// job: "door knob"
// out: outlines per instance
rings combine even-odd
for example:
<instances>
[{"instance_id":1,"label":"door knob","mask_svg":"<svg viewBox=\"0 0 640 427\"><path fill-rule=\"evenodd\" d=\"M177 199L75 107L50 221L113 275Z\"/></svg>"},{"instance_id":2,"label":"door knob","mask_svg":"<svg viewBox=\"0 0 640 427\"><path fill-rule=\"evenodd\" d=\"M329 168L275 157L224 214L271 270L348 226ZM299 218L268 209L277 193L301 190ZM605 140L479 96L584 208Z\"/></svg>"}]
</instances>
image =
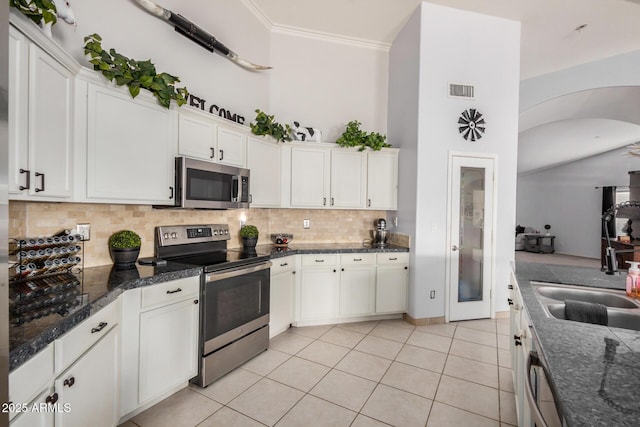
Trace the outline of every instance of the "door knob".
<instances>
[{"instance_id":1,"label":"door knob","mask_svg":"<svg viewBox=\"0 0 640 427\"><path fill-rule=\"evenodd\" d=\"M456 245L452 245L451 250L453 251L457 251L461 248Z\"/></svg>"}]
</instances>

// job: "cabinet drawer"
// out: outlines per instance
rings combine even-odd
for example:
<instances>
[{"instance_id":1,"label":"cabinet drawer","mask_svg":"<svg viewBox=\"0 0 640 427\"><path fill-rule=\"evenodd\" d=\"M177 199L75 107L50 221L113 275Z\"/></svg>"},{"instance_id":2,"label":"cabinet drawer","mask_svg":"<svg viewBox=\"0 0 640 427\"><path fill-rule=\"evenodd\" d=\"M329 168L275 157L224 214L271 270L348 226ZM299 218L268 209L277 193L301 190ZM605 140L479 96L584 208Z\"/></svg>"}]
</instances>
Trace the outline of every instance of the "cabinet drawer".
<instances>
[{"instance_id":1,"label":"cabinet drawer","mask_svg":"<svg viewBox=\"0 0 640 427\"><path fill-rule=\"evenodd\" d=\"M54 377L54 345L49 345L22 365L9 374L9 400L16 404L28 403L50 383L51 383ZM10 417L17 414L11 413Z\"/></svg>"},{"instance_id":2,"label":"cabinet drawer","mask_svg":"<svg viewBox=\"0 0 640 427\"><path fill-rule=\"evenodd\" d=\"M370 265L374 264L375 260L375 254L371 253L351 253L347 254L342 254L340 257L340 261L341 265Z\"/></svg>"},{"instance_id":3,"label":"cabinet drawer","mask_svg":"<svg viewBox=\"0 0 640 427\"><path fill-rule=\"evenodd\" d=\"M295 270L295 256L289 256L287 257L272 259L272 264L270 272L272 276L273 275L281 273L288 272Z\"/></svg>"},{"instance_id":4,"label":"cabinet drawer","mask_svg":"<svg viewBox=\"0 0 640 427\"><path fill-rule=\"evenodd\" d=\"M141 308L146 309L169 304L198 296L200 287L200 276L195 276L171 281L143 288L141 298Z\"/></svg>"},{"instance_id":5,"label":"cabinet drawer","mask_svg":"<svg viewBox=\"0 0 640 427\"><path fill-rule=\"evenodd\" d=\"M76 360L87 350L104 336L110 330L119 323L120 315L120 300L118 299L78 325L60 338L55 341L55 363L56 373L60 373Z\"/></svg>"},{"instance_id":6,"label":"cabinet drawer","mask_svg":"<svg viewBox=\"0 0 640 427\"><path fill-rule=\"evenodd\" d=\"M398 253L397 251L392 253L381 253L377 254L377 264L408 264L409 260L409 253L407 252Z\"/></svg>"},{"instance_id":7,"label":"cabinet drawer","mask_svg":"<svg viewBox=\"0 0 640 427\"><path fill-rule=\"evenodd\" d=\"M336 254L310 254L306 255L302 255L302 266L317 266L336 265L338 264L339 256Z\"/></svg>"}]
</instances>

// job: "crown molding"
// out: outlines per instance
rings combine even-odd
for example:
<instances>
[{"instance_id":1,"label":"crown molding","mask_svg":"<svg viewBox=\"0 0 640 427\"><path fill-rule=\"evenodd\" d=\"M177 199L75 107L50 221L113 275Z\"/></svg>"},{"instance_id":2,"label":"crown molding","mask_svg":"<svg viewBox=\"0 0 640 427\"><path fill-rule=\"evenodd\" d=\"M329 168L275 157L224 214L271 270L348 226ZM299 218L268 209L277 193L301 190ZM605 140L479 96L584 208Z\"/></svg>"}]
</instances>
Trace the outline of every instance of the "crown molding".
<instances>
[{"instance_id":1,"label":"crown molding","mask_svg":"<svg viewBox=\"0 0 640 427\"><path fill-rule=\"evenodd\" d=\"M390 50L391 44L353 37L339 35L326 32L306 29L298 27L274 23L256 3L252 0L241 0L248 10L253 13L260 22L271 32L291 36L347 45L354 47L378 50L386 51Z\"/></svg>"}]
</instances>

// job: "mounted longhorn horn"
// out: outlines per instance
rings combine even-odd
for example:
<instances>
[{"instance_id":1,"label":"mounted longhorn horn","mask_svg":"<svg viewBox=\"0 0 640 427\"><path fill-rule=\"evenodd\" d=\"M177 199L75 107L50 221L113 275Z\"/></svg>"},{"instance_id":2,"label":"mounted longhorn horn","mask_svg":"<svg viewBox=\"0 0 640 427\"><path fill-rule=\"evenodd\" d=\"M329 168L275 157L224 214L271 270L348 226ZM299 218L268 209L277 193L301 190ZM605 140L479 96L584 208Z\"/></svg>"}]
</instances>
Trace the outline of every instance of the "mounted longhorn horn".
<instances>
[{"instance_id":1,"label":"mounted longhorn horn","mask_svg":"<svg viewBox=\"0 0 640 427\"><path fill-rule=\"evenodd\" d=\"M226 57L237 64L245 68L252 70L263 70L270 69L273 67L258 65L241 58L234 52L220 42L213 36L182 16L160 6L149 0L136 0L134 1L150 13L174 25L175 30L211 52L216 52Z\"/></svg>"}]
</instances>

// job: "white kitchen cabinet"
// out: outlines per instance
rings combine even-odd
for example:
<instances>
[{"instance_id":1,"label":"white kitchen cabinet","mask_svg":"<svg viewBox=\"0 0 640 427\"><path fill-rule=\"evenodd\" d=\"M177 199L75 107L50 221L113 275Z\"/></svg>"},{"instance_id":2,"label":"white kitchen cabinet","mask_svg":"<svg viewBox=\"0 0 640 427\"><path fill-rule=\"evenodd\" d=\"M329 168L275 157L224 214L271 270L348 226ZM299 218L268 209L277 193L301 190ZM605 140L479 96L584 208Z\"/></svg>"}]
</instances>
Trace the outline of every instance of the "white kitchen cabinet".
<instances>
[{"instance_id":1,"label":"white kitchen cabinet","mask_svg":"<svg viewBox=\"0 0 640 427\"><path fill-rule=\"evenodd\" d=\"M300 306L299 312L301 321L321 321L331 319L336 315L337 288L339 275L338 270L339 257L335 254L319 254L317 255L301 255L301 261Z\"/></svg>"},{"instance_id":2,"label":"white kitchen cabinet","mask_svg":"<svg viewBox=\"0 0 640 427\"><path fill-rule=\"evenodd\" d=\"M31 41L22 33L11 25L9 33L9 189L9 198L14 199L47 200L68 200L72 195L73 133L74 117L73 103L74 93L74 71Z\"/></svg>"},{"instance_id":3,"label":"white kitchen cabinet","mask_svg":"<svg viewBox=\"0 0 640 427\"><path fill-rule=\"evenodd\" d=\"M281 171L282 167L281 154L281 148L278 143L272 140L249 137L247 143L247 167L250 171L250 185L251 207L272 208L278 208L281 204Z\"/></svg>"},{"instance_id":4,"label":"white kitchen cabinet","mask_svg":"<svg viewBox=\"0 0 640 427\"><path fill-rule=\"evenodd\" d=\"M270 279L270 313L269 330L270 338L275 336L287 330L293 321L293 317L294 299L293 301L296 272L296 256L280 258L272 260L271 274Z\"/></svg>"},{"instance_id":5,"label":"white kitchen cabinet","mask_svg":"<svg viewBox=\"0 0 640 427\"><path fill-rule=\"evenodd\" d=\"M49 386L32 401L23 406L24 411L10 421L10 427L54 427L54 413L47 411L38 411L34 410L34 407L39 408L43 407L53 400L54 390L52 386Z\"/></svg>"},{"instance_id":6,"label":"white kitchen cabinet","mask_svg":"<svg viewBox=\"0 0 640 427\"><path fill-rule=\"evenodd\" d=\"M50 344L9 374L9 401L20 405L17 411L12 411L8 414L10 419L16 416L16 423L18 418L29 420L36 420L35 416L30 410L32 403L40 402L43 395L53 395L52 386L54 378L54 346ZM33 424L29 424L23 419L17 425L49 425L43 420L38 421ZM50 418L52 423L53 417L53 413ZM22 404L28 404L26 408ZM27 414L24 413L26 409Z\"/></svg>"},{"instance_id":7,"label":"white kitchen cabinet","mask_svg":"<svg viewBox=\"0 0 640 427\"><path fill-rule=\"evenodd\" d=\"M339 293L338 312L339 316L359 316L373 314L375 309L376 283L375 268L375 254L371 253L355 253L353 254L342 254L340 258L341 270L339 284Z\"/></svg>"},{"instance_id":8,"label":"white kitchen cabinet","mask_svg":"<svg viewBox=\"0 0 640 427\"><path fill-rule=\"evenodd\" d=\"M291 189L291 198L290 203L291 207L304 208L324 208L328 206L330 196L329 192L330 186L330 150L323 147L304 147L296 146L291 148L291 177L290 181Z\"/></svg>"},{"instance_id":9,"label":"white kitchen cabinet","mask_svg":"<svg viewBox=\"0 0 640 427\"><path fill-rule=\"evenodd\" d=\"M110 202L167 205L173 204L174 190L174 163L176 136L176 113L174 109L166 109L149 97L139 96L134 100L125 89L108 87L89 82L88 91L87 128L87 199L99 202Z\"/></svg>"},{"instance_id":10,"label":"white kitchen cabinet","mask_svg":"<svg viewBox=\"0 0 640 427\"><path fill-rule=\"evenodd\" d=\"M246 155L246 134L243 128L231 123L225 123L220 119L208 113L188 107L183 107L179 110L178 129L178 153L181 155L233 166L244 167Z\"/></svg>"},{"instance_id":11,"label":"white kitchen cabinet","mask_svg":"<svg viewBox=\"0 0 640 427\"><path fill-rule=\"evenodd\" d=\"M381 210L397 210L398 156L398 149L384 149L380 151L371 151L367 152L367 200L366 204L367 208Z\"/></svg>"},{"instance_id":12,"label":"white kitchen cabinet","mask_svg":"<svg viewBox=\"0 0 640 427\"><path fill-rule=\"evenodd\" d=\"M381 253L377 255L376 282L376 313L401 313L406 312L407 304L408 270L409 253Z\"/></svg>"},{"instance_id":13,"label":"white kitchen cabinet","mask_svg":"<svg viewBox=\"0 0 640 427\"><path fill-rule=\"evenodd\" d=\"M367 159L366 155L362 152L343 149L331 149L330 195L330 201L329 206L335 208L345 208L360 209L364 207L365 201L365 195Z\"/></svg>"},{"instance_id":14,"label":"white kitchen cabinet","mask_svg":"<svg viewBox=\"0 0 640 427\"><path fill-rule=\"evenodd\" d=\"M129 290L122 295L122 339L123 345L121 379L121 397L120 423L187 385L188 380L197 375L199 316L199 299L200 277L196 276L166 282L146 287Z\"/></svg>"},{"instance_id":15,"label":"white kitchen cabinet","mask_svg":"<svg viewBox=\"0 0 640 427\"><path fill-rule=\"evenodd\" d=\"M522 302L522 297L516 280L512 271L511 273L510 284L511 289L509 301L510 309L510 347L512 359L512 367L518 424L523 426L528 425L533 425L531 417L531 410L526 397L526 389L527 385L526 378L529 374L526 366L530 351L532 347L529 317Z\"/></svg>"},{"instance_id":16,"label":"white kitchen cabinet","mask_svg":"<svg viewBox=\"0 0 640 427\"><path fill-rule=\"evenodd\" d=\"M105 334L99 341L77 360L74 364L55 380L55 389L58 394L58 404L62 409L55 413L55 427L83 427L87 426L106 427L117 425L119 412L119 382L120 328L116 325Z\"/></svg>"}]
</instances>

